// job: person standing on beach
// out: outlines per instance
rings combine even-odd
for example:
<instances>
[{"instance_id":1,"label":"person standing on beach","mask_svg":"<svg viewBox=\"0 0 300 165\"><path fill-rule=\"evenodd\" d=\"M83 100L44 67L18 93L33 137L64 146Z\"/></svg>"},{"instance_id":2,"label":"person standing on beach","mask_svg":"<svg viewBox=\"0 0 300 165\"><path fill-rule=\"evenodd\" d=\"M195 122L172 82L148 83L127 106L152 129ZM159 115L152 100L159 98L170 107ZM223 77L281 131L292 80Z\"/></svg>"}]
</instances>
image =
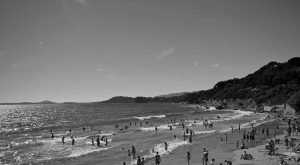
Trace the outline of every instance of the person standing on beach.
<instances>
[{"instance_id":1,"label":"person standing on beach","mask_svg":"<svg viewBox=\"0 0 300 165\"><path fill-rule=\"evenodd\" d=\"M191 156L190 152L187 152L187 157L188 165L190 165Z\"/></svg>"},{"instance_id":2,"label":"person standing on beach","mask_svg":"<svg viewBox=\"0 0 300 165\"><path fill-rule=\"evenodd\" d=\"M204 148L203 157L202 159L203 165L207 165L208 159L208 149Z\"/></svg>"},{"instance_id":3,"label":"person standing on beach","mask_svg":"<svg viewBox=\"0 0 300 165\"><path fill-rule=\"evenodd\" d=\"M71 136L72 141L72 145L75 145L75 139L72 137Z\"/></svg>"},{"instance_id":4,"label":"person standing on beach","mask_svg":"<svg viewBox=\"0 0 300 165\"><path fill-rule=\"evenodd\" d=\"M165 149L167 152L168 149L168 145L166 141L165 143Z\"/></svg>"},{"instance_id":5,"label":"person standing on beach","mask_svg":"<svg viewBox=\"0 0 300 165\"><path fill-rule=\"evenodd\" d=\"M233 134L233 126L231 126L231 130Z\"/></svg>"},{"instance_id":6,"label":"person standing on beach","mask_svg":"<svg viewBox=\"0 0 300 165\"><path fill-rule=\"evenodd\" d=\"M108 140L109 139L105 138L105 145L107 148L108 144Z\"/></svg>"},{"instance_id":7,"label":"person standing on beach","mask_svg":"<svg viewBox=\"0 0 300 165\"><path fill-rule=\"evenodd\" d=\"M159 154L158 155L158 151L155 156L155 165L159 165L161 161L161 158Z\"/></svg>"},{"instance_id":8,"label":"person standing on beach","mask_svg":"<svg viewBox=\"0 0 300 165\"><path fill-rule=\"evenodd\" d=\"M227 133L225 133L225 138L226 144L228 140L227 136Z\"/></svg>"},{"instance_id":9,"label":"person standing on beach","mask_svg":"<svg viewBox=\"0 0 300 165\"><path fill-rule=\"evenodd\" d=\"M267 127L266 131L266 135L268 136L269 139L269 129Z\"/></svg>"},{"instance_id":10,"label":"person standing on beach","mask_svg":"<svg viewBox=\"0 0 300 165\"><path fill-rule=\"evenodd\" d=\"M240 125L241 126L239 122L238 130L239 128L239 134L240 132L240 127L241 129Z\"/></svg>"},{"instance_id":11,"label":"person standing on beach","mask_svg":"<svg viewBox=\"0 0 300 165\"><path fill-rule=\"evenodd\" d=\"M137 165L141 165L141 160L140 156L138 156L137 161Z\"/></svg>"},{"instance_id":12,"label":"person standing on beach","mask_svg":"<svg viewBox=\"0 0 300 165\"><path fill-rule=\"evenodd\" d=\"M189 143L192 143L192 135L190 135L189 138Z\"/></svg>"},{"instance_id":13,"label":"person standing on beach","mask_svg":"<svg viewBox=\"0 0 300 165\"><path fill-rule=\"evenodd\" d=\"M62 144L66 143L64 141L65 137L63 135L62 140Z\"/></svg>"},{"instance_id":14,"label":"person standing on beach","mask_svg":"<svg viewBox=\"0 0 300 165\"><path fill-rule=\"evenodd\" d=\"M132 151L133 159L135 159L136 158L135 153L136 155L136 150L134 146L132 146Z\"/></svg>"},{"instance_id":15,"label":"person standing on beach","mask_svg":"<svg viewBox=\"0 0 300 165\"><path fill-rule=\"evenodd\" d=\"M97 137L96 142L97 142L97 146L100 147L100 139L101 138Z\"/></svg>"},{"instance_id":16,"label":"person standing on beach","mask_svg":"<svg viewBox=\"0 0 300 165\"><path fill-rule=\"evenodd\" d=\"M145 163L144 157L142 157L141 165L144 165Z\"/></svg>"}]
</instances>

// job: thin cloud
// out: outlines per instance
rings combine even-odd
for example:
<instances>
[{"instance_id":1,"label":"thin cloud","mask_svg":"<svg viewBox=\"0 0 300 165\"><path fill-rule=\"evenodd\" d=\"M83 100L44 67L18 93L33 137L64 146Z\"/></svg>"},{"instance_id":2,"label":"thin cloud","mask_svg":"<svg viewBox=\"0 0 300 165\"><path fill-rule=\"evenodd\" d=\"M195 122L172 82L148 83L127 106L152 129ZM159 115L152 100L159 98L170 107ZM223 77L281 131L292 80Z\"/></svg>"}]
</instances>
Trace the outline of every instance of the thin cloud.
<instances>
[{"instance_id":1,"label":"thin cloud","mask_svg":"<svg viewBox=\"0 0 300 165\"><path fill-rule=\"evenodd\" d=\"M170 48L166 50L165 50L158 54L155 58L156 62L158 60L160 60L167 57L168 56L169 56L173 53L175 52L175 47L171 47L173 48Z\"/></svg>"},{"instance_id":2,"label":"thin cloud","mask_svg":"<svg viewBox=\"0 0 300 165\"><path fill-rule=\"evenodd\" d=\"M195 61L194 66L198 67L196 66L199 66L199 62L196 62Z\"/></svg>"},{"instance_id":3,"label":"thin cloud","mask_svg":"<svg viewBox=\"0 0 300 165\"><path fill-rule=\"evenodd\" d=\"M212 67L216 67L215 68L220 66L220 64L218 62L217 64L213 64Z\"/></svg>"}]
</instances>

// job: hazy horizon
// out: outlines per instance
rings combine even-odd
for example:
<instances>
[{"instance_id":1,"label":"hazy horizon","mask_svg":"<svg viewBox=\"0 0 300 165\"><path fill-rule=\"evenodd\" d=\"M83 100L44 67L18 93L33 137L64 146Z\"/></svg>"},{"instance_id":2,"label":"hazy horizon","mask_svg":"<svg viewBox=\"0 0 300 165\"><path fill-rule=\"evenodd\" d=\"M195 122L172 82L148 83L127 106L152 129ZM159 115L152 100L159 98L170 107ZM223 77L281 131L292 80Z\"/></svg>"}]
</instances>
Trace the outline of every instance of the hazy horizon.
<instances>
[{"instance_id":1,"label":"hazy horizon","mask_svg":"<svg viewBox=\"0 0 300 165\"><path fill-rule=\"evenodd\" d=\"M114 96L128 96L132 97L141 96L150 97L172 93L195 91L210 89L219 81L244 77L272 61L285 62L293 57L299 57L300 29L299 9L300 2L295 0L282 1L278 0L266 0L240 1L236 0L216 1L192 0L188 1L174 0L100 0L26 0L20 1L0 0L0 81L0 103L9 102L36 102L47 100L58 102L89 102L106 100Z\"/></svg>"}]
</instances>

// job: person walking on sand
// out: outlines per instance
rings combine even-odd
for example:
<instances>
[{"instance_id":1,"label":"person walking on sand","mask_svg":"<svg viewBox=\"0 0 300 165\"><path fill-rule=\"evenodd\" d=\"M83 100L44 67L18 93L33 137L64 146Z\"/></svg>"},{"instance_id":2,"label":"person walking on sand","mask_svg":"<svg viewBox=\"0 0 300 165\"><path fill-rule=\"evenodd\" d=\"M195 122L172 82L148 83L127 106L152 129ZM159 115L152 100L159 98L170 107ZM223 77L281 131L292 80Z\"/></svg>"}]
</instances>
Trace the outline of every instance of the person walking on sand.
<instances>
[{"instance_id":1,"label":"person walking on sand","mask_svg":"<svg viewBox=\"0 0 300 165\"><path fill-rule=\"evenodd\" d=\"M187 152L187 157L188 165L190 165L191 156L190 152Z\"/></svg>"},{"instance_id":2,"label":"person walking on sand","mask_svg":"<svg viewBox=\"0 0 300 165\"><path fill-rule=\"evenodd\" d=\"M160 154L159 156L158 151L155 156L155 165L160 165L161 159Z\"/></svg>"},{"instance_id":3,"label":"person walking on sand","mask_svg":"<svg viewBox=\"0 0 300 165\"><path fill-rule=\"evenodd\" d=\"M62 140L62 144L66 143L64 141L65 137L63 135Z\"/></svg>"}]
</instances>

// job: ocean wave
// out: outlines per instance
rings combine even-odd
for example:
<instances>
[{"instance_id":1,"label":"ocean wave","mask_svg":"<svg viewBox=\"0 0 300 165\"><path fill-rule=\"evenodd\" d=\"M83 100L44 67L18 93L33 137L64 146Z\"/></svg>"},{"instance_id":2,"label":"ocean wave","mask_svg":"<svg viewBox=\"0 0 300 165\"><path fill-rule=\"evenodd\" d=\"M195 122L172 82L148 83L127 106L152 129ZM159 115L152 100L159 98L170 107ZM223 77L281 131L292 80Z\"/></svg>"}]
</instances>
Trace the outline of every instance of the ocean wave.
<instances>
[{"instance_id":1,"label":"ocean wave","mask_svg":"<svg viewBox=\"0 0 300 165\"><path fill-rule=\"evenodd\" d=\"M134 118L135 118L139 120L144 120L154 118L164 118L167 116L165 115L159 115L153 116L155 115L151 115L149 116L139 117L135 116Z\"/></svg>"},{"instance_id":2,"label":"ocean wave","mask_svg":"<svg viewBox=\"0 0 300 165\"><path fill-rule=\"evenodd\" d=\"M267 123L275 120L273 119L267 120L265 119L269 116L265 114L263 114L259 119L253 120L249 122L241 124L240 127L242 129L244 129L251 128L253 124L253 127L256 127L262 124ZM219 131L220 132L222 133L231 131L231 128L226 128ZM236 129L238 128L238 124L235 124L237 125L233 128Z\"/></svg>"},{"instance_id":3,"label":"ocean wave","mask_svg":"<svg viewBox=\"0 0 300 165\"><path fill-rule=\"evenodd\" d=\"M211 130L207 131L195 131L193 132L197 135L202 134L208 134L216 132L218 130Z\"/></svg>"},{"instance_id":4,"label":"ocean wave","mask_svg":"<svg viewBox=\"0 0 300 165\"><path fill-rule=\"evenodd\" d=\"M167 141L168 146L168 150L165 150L165 143L161 143L156 145L153 147L155 152L152 152L152 147L151 150L150 150L148 155L143 156L145 160L149 159L154 158L154 157L156 154L157 151L162 157L162 155L166 155L172 153L172 151L181 146L185 145L189 145L190 143L188 141L184 141L180 139L175 139L173 140ZM134 160L132 161L131 162L132 165L136 165L136 160Z\"/></svg>"},{"instance_id":5,"label":"ocean wave","mask_svg":"<svg viewBox=\"0 0 300 165\"><path fill-rule=\"evenodd\" d=\"M252 114L254 113L250 111L249 111L233 110L231 111L235 114L226 114L225 116L222 114L216 115L221 117L219 118L221 119L213 120L211 121L215 122L219 122L231 120L242 118L242 117L251 115Z\"/></svg>"},{"instance_id":6,"label":"ocean wave","mask_svg":"<svg viewBox=\"0 0 300 165\"><path fill-rule=\"evenodd\" d=\"M189 141L184 141L180 139L173 139L175 140L167 141L168 146L168 150L165 150L165 143L162 143L158 144L154 147L154 151L156 152L152 153L152 148L150 152L153 157L156 153L157 152L159 152L160 155L163 155L171 153L173 150L181 146L191 144L187 142Z\"/></svg>"},{"instance_id":7,"label":"ocean wave","mask_svg":"<svg viewBox=\"0 0 300 165\"><path fill-rule=\"evenodd\" d=\"M158 131L159 130L166 130L170 129L170 127L171 125L174 130L176 127L177 126L173 126L179 123L176 123L174 124L165 124L157 126ZM140 128L139 129L139 130L144 131L155 131L155 129L156 127L142 127Z\"/></svg>"},{"instance_id":8,"label":"ocean wave","mask_svg":"<svg viewBox=\"0 0 300 165\"><path fill-rule=\"evenodd\" d=\"M72 158L77 157L78 157L86 155L93 153L95 153L107 150L111 148L112 147L102 148L104 147L99 148L101 147L92 147L94 148L88 147L90 148L77 148L72 150L71 154L70 154L67 156L65 156L69 158L74 157Z\"/></svg>"}]
</instances>

